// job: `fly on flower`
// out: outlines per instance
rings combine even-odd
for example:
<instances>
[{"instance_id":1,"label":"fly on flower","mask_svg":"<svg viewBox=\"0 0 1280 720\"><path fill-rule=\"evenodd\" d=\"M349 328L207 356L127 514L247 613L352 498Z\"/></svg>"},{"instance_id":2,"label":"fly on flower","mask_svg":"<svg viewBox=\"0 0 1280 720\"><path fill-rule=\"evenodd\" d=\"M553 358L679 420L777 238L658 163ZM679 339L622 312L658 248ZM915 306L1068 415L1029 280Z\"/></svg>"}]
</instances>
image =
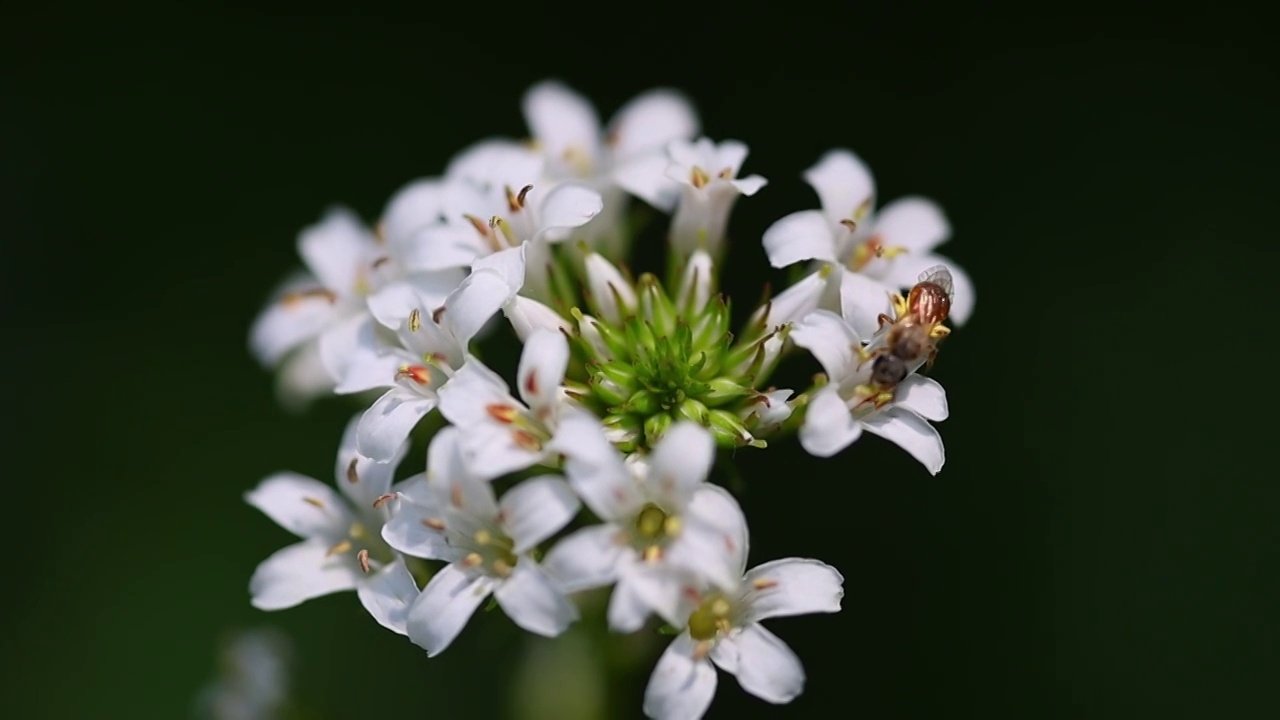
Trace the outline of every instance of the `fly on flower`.
<instances>
[{"instance_id":1,"label":"fly on flower","mask_svg":"<svg viewBox=\"0 0 1280 720\"><path fill-rule=\"evenodd\" d=\"M860 354L864 361L872 361L871 381L866 387L867 401L882 404L892 399L893 390L912 370L923 362L928 368L936 356L938 342L950 333L950 329L941 323L947 318L954 295L952 276L947 267L939 265L928 269L922 273L906 298L896 295L894 299L896 319L881 314L879 320L883 333L883 343L872 340L873 349L861 349Z\"/></svg>"}]
</instances>

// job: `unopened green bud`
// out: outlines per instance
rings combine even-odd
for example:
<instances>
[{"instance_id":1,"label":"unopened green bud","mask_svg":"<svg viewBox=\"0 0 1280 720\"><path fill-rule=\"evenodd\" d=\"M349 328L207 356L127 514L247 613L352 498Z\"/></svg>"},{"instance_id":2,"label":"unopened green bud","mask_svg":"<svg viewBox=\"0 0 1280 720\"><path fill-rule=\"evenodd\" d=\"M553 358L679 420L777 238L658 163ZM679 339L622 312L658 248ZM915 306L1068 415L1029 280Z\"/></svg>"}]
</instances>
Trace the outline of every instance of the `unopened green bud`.
<instances>
[{"instance_id":1,"label":"unopened green bud","mask_svg":"<svg viewBox=\"0 0 1280 720\"><path fill-rule=\"evenodd\" d=\"M711 407L717 407L739 398L756 393L753 388L726 377L720 377L707 382L708 391L701 395L702 402Z\"/></svg>"},{"instance_id":2,"label":"unopened green bud","mask_svg":"<svg viewBox=\"0 0 1280 720\"><path fill-rule=\"evenodd\" d=\"M719 409L714 409L709 411L708 423L713 432L718 429L730 434L734 437L734 446L741 446L749 443L754 439L741 420L735 414Z\"/></svg>"},{"instance_id":3,"label":"unopened green bud","mask_svg":"<svg viewBox=\"0 0 1280 720\"><path fill-rule=\"evenodd\" d=\"M673 418L668 413L658 413L647 418L644 423L644 434L646 443L651 447L656 444L673 422Z\"/></svg>"},{"instance_id":4,"label":"unopened green bud","mask_svg":"<svg viewBox=\"0 0 1280 720\"><path fill-rule=\"evenodd\" d=\"M707 424L708 411L707 407L700 401L693 399L686 399L677 407L677 414L681 417L702 424Z\"/></svg>"},{"instance_id":5,"label":"unopened green bud","mask_svg":"<svg viewBox=\"0 0 1280 720\"><path fill-rule=\"evenodd\" d=\"M606 406L615 406L624 403L630 396L629 390L625 387L621 386L607 376L601 371L597 371L591 378L591 391L604 402Z\"/></svg>"},{"instance_id":6,"label":"unopened green bud","mask_svg":"<svg viewBox=\"0 0 1280 720\"><path fill-rule=\"evenodd\" d=\"M659 336L668 336L674 329L677 318L676 308L655 276L647 274L640 278L639 284L640 288L641 315L652 324L655 334Z\"/></svg>"},{"instance_id":7,"label":"unopened green bud","mask_svg":"<svg viewBox=\"0 0 1280 720\"><path fill-rule=\"evenodd\" d=\"M658 412L660 408L658 401L652 393L646 390L638 390L629 397L626 402L624 407L627 412L634 413L641 415L649 415Z\"/></svg>"}]
</instances>

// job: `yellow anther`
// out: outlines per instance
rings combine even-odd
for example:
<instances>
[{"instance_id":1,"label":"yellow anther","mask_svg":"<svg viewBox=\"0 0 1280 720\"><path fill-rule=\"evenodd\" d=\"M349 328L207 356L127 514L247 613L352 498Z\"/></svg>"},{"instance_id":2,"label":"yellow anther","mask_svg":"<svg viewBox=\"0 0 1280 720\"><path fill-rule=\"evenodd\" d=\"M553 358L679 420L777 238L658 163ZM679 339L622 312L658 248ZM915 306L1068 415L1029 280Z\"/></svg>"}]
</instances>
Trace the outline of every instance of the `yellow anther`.
<instances>
[{"instance_id":1,"label":"yellow anther","mask_svg":"<svg viewBox=\"0 0 1280 720\"><path fill-rule=\"evenodd\" d=\"M354 484L358 483L360 479L357 470L359 459L358 457L353 457L350 461L346 469L346 478L349 483Z\"/></svg>"},{"instance_id":2,"label":"yellow anther","mask_svg":"<svg viewBox=\"0 0 1280 720\"><path fill-rule=\"evenodd\" d=\"M735 175L733 169L729 167L724 167L718 174L719 179L729 180L733 179Z\"/></svg>"},{"instance_id":3,"label":"yellow anther","mask_svg":"<svg viewBox=\"0 0 1280 720\"><path fill-rule=\"evenodd\" d=\"M410 332L418 332L421 326L421 313L418 308L414 308L411 312L408 319L408 325Z\"/></svg>"},{"instance_id":4,"label":"yellow anther","mask_svg":"<svg viewBox=\"0 0 1280 720\"><path fill-rule=\"evenodd\" d=\"M767 578L759 578L753 581L753 587L757 590L763 590L772 588L779 585L778 581Z\"/></svg>"},{"instance_id":5,"label":"yellow anther","mask_svg":"<svg viewBox=\"0 0 1280 720\"><path fill-rule=\"evenodd\" d=\"M728 616L731 610L731 605L725 598L721 597L714 600L711 605L710 609L712 614L716 617L723 618Z\"/></svg>"},{"instance_id":6,"label":"yellow anther","mask_svg":"<svg viewBox=\"0 0 1280 720\"><path fill-rule=\"evenodd\" d=\"M869 196L854 209L852 218L855 222L859 223L863 221L871 211L873 203L873 198Z\"/></svg>"},{"instance_id":7,"label":"yellow anther","mask_svg":"<svg viewBox=\"0 0 1280 720\"><path fill-rule=\"evenodd\" d=\"M421 523L428 528L438 532L444 530L446 526L442 520L435 518L426 518L421 520Z\"/></svg>"},{"instance_id":8,"label":"yellow anther","mask_svg":"<svg viewBox=\"0 0 1280 720\"><path fill-rule=\"evenodd\" d=\"M326 553L326 557L327 557L348 552L353 548L352 543L348 540L343 540L329 548Z\"/></svg>"},{"instance_id":9,"label":"yellow anther","mask_svg":"<svg viewBox=\"0 0 1280 720\"><path fill-rule=\"evenodd\" d=\"M307 496L303 498L303 501L315 507L323 509L325 507L323 501L314 497Z\"/></svg>"},{"instance_id":10,"label":"yellow anther","mask_svg":"<svg viewBox=\"0 0 1280 720\"><path fill-rule=\"evenodd\" d=\"M663 556L662 548L656 545L650 545L644 549L642 556L645 562L650 563L656 563L662 560Z\"/></svg>"},{"instance_id":11,"label":"yellow anther","mask_svg":"<svg viewBox=\"0 0 1280 720\"><path fill-rule=\"evenodd\" d=\"M491 533L486 530L482 529L474 532L474 539L478 545L483 546L481 547L488 545L493 540Z\"/></svg>"},{"instance_id":12,"label":"yellow anther","mask_svg":"<svg viewBox=\"0 0 1280 720\"><path fill-rule=\"evenodd\" d=\"M709 182L710 178L706 171L696 166L692 168L690 181L694 188L700 189L706 186Z\"/></svg>"},{"instance_id":13,"label":"yellow anther","mask_svg":"<svg viewBox=\"0 0 1280 720\"><path fill-rule=\"evenodd\" d=\"M354 539L360 539L366 536L367 532L365 527L360 522L355 522L350 527L348 533L349 536Z\"/></svg>"},{"instance_id":14,"label":"yellow anther","mask_svg":"<svg viewBox=\"0 0 1280 720\"><path fill-rule=\"evenodd\" d=\"M713 646L709 639L698 643L695 647L692 657L694 661L699 661L705 658L710 652Z\"/></svg>"},{"instance_id":15,"label":"yellow anther","mask_svg":"<svg viewBox=\"0 0 1280 720\"><path fill-rule=\"evenodd\" d=\"M669 537L674 537L679 535L682 529L682 522L679 516L668 516L663 525L663 532Z\"/></svg>"},{"instance_id":16,"label":"yellow anther","mask_svg":"<svg viewBox=\"0 0 1280 720\"><path fill-rule=\"evenodd\" d=\"M479 566L483 561L483 557L478 553L472 552L464 557L461 563L464 568L471 568Z\"/></svg>"},{"instance_id":17,"label":"yellow anther","mask_svg":"<svg viewBox=\"0 0 1280 720\"><path fill-rule=\"evenodd\" d=\"M936 324L930 331L930 337L934 339L941 339L947 337L950 333L950 328L944 325Z\"/></svg>"},{"instance_id":18,"label":"yellow anther","mask_svg":"<svg viewBox=\"0 0 1280 720\"><path fill-rule=\"evenodd\" d=\"M498 559L492 563L492 569L495 575L502 578L508 577L512 572L514 568L504 560Z\"/></svg>"}]
</instances>

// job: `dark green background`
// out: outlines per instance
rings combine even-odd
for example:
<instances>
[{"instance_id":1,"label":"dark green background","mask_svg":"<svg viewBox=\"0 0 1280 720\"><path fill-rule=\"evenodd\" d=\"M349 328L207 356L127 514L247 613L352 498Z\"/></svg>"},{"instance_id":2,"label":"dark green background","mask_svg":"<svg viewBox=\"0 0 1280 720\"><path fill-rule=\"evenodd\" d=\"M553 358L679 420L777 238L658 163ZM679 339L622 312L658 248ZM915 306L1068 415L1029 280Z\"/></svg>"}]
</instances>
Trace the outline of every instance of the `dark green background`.
<instances>
[{"instance_id":1,"label":"dark green background","mask_svg":"<svg viewBox=\"0 0 1280 720\"><path fill-rule=\"evenodd\" d=\"M348 594L269 616L249 607L246 582L256 563L290 539L239 497L269 471L290 468L327 478L348 406L331 401L298 418L281 411L246 349L247 326L275 281L295 263L294 236L332 202L345 202L370 219L406 180L438 172L452 152L485 135L523 133L518 95L535 80L559 76L592 97L604 115L652 85L677 85L695 98L710 136L743 138L753 149L745 167L772 181L735 214L728 290L751 300L770 278L757 237L772 219L815 203L798 175L829 146L851 146L872 164L884 199L923 192L945 205L956 233L943 250L972 273L979 292L975 319L948 341L933 374L948 387L947 467L931 478L902 451L869 437L832 462L815 460L789 442L749 456L750 489L741 497L753 529L753 560L812 555L837 565L848 579L843 613L773 622L809 667L807 693L778 715L803 718L834 710L861 717L1276 717L1280 666L1280 504L1272 432L1276 273L1277 68L1261 18L1219 3L1200 12L1051 12L1032 2L984 15L974 7L850 3L844 10L753 14L744 6L604 4L582 13L528 3L457 18L470 4L362 11L307 4L305 16L191 2L183 8L5 10L0 27L0 263L8 411L4 703L21 717L181 718L212 671L218 640L233 629L276 622L297 643L299 694L332 718L490 716L503 711L516 634L498 614L481 618L438 660L373 625ZM765 709L723 675L713 718Z\"/></svg>"}]
</instances>

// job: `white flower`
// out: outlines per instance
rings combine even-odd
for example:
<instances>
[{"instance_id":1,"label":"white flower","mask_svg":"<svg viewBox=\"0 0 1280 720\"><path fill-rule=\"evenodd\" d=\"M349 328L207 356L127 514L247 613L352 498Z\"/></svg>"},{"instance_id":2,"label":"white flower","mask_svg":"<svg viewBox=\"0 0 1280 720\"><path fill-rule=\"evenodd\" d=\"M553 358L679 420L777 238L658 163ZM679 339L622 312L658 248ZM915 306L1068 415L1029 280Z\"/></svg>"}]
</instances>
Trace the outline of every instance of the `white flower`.
<instances>
[{"instance_id":1,"label":"white flower","mask_svg":"<svg viewBox=\"0 0 1280 720\"><path fill-rule=\"evenodd\" d=\"M633 285L623 275L620 270L602 255L593 251L586 255L584 265L587 289L599 312L599 316L608 323L618 324L626 317L635 312L638 301Z\"/></svg>"},{"instance_id":2,"label":"white flower","mask_svg":"<svg viewBox=\"0 0 1280 720\"><path fill-rule=\"evenodd\" d=\"M657 208L667 212L674 211L670 235L674 248L686 256L701 247L715 254L723 242L729 214L738 197L753 195L768 182L758 174L739 179L738 174L748 152L747 145L735 140L726 140L717 144L704 136L695 142L673 141L667 146L667 158L654 157L620 168L616 175L619 185Z\"/></svg>"},{"instance_id":3,"label":"white flower","mask_svg":"<svg viewBox=\"0 0 1280 720\"><path fill-rule=\"evenodd\" d=\"M538 330L530 335L525 345L517 371L517 387L521 400L512 397L505 380L474 357L468 360L439 393L442 415L463 431L462 443L473 474L488 479L526 468L548 459L551 452L547 445L556 434L562 410L569 401L562 384L569 359L569 347L564 335L557 331Z\"/></svg>"},{"instance_id":4,"label":"white flower","mask_svg":"<svg viewBox=\"0 0 1280 720\"><path fill-rule=\"evenodd\" d=\"M467 355L469 343L494 313L509 299L510 287L498 273L490 269L480 269L473 273L435 309L409 307L397 329L398 345L387 346L371 331L360 336L358 350L345 377L335 390L339 393L353 393L380 388L387 389L362 416L358 432L359 451L378 462L387 462L421 419L438 405L438 393L455 369L461 367Z\"/></svg>"},{"instance_id":5,"label":"white flower","mask_svg":"<svg viewBox=\"0 0 1280 720\"><path fill-rule=\"evenodd\" d=\"M565 240L573 229L584 225L602 211L601 193L579 182L550 182L542 178L543 160L529 149L512 141L488 140L471 147L454 159L446 172L448 199L442 221L418 229L413 235L413 252L407 254L405 264L416 269L433 270L470 266L479 258L527 243L527 291L537 296L548 295L548 280L544 270L551 257L547 243Z\"/></svg>"},{"instance_id":6,"label":"white flower","mask_svg":"<svg viewBox=\"0 0 1280 720\"><path fill-rule=\"evenodd\" d=\"M950 314L957 324L964 324L974 307L974 290L970 278L947 259L933 253L934 248L948 239L951 229L941 209L932 201L919 197L902 198L874 213L875 189L871 172L857 156L846 150L832 150L803 175L819 196L822 209L797 212L778 220L764 234L763 243L772 265L781 268L807 259L830 263L839 270L829 276L828 296L824 298L823 307L841 311L859 333L869 336L876 328L875 317L885 310L885 290L910 289L922 271L945 262L952 271L957 297Z\"/></svg>"},{"instance_id":7,"label":"white flower","mask_svg":"<svg viewBox=\"0 0 1280 720\"><path fill-rule=\"evenodd\" d=\"M562 83L555 81L545 81L530 88L522 102L523 113L538 152L546 159L545 172L550 180L580 180L602 194L603 211L575 234L610 257L619 258L624 250L621 244L626 235L621 226L626 205L626 196L614 180L614 173L620 168L654 155L661 155L669 141L690 139L698 133L699 121L691 105L682 95L668 89L654 89L637 96L620 109L606 127L602 127L598 115L589 101Z\"/></svg>"},{"instance_id":8,"label":"white flower","mask_svg":"<svg viewBox=\"0 0 1280 720\"><path fill-rule=\"evenodd\" d=\"M293 649L286 636L272 628L260 628L237 633L220 652L221 673L219 677L200 694L197 707L200 718L212 720L261 720L281 715L289 698L289 666Z\"/></svg>"},{"instance_id":9,"label":"white flower","mask_svg":"<svg viewBox=\"0 0 1280 720\"><path fill-rule=\"evenodd\" d=\"M432 577L408 612L408 636L432 656L446 650L481 603L492 593L505 613L520 627L543 636L558 636L577 618L577 611L562 590L533 559L529 553L573 519L580 506L568 485L557 477L539 476L516 484L497 501L488 482L472 474L460 449L460 429L447 426L434 437L428 452L428 472L405 482L400 492L400 508L382 532L388 544L406 554L450 562Z\"/></svg>"},{"instance_id":10,"label":"white flower","mask_svg":"<svg viewBox=\"0 0 1280 720\"><path fill-rule=\"evenodd\" d=\"M381 465L359 455L356 449L357 418L353 417L346 427L337 457L335 476L341 494L317 480L291 472L278 473L267 478L245 496L246 501L304 540L278 551L258 566L250 582L253 606L265 610L285 609L322 595L355 589L363 606L382 626L404 635L408 604L419 592L403 560L381 538L382 527L391 509L387 505L393 475L408 446L401 445L389 462Z\"/></svg>"},{"instance_id":11,"label":"white flower","mask_svg":"<svg viewBox=\"0 0 1280 720\"><path fill-rule=\"evenodd\" d=\"M712 664L735 676L742 689L774 705L790 702L802 692L806 675L798 658L784 642L760 624L763 619L815 613L835 613L841 609L843 577L832 567L815 560L791 558L764 563L747 572L734 587L722 590L687 586L683 595L684 630L663 653L653 672L645 692L644 711L649 717L664 720L695 720L705 713L715 694L717 676Z\"/></svg>"},{"instance_id":12,"label":"white flower","mask_svg":"<svg viewBox=\"0 0 1280 720\"><path fill-rule=\"evenodd\" d=\"M948 415L946 395L942 386L931 379L912 372L894 389L892 401L879 406L865 388L870 378L872 363L860 357L861 340L853 328L838 316L826 310L817 310L794 326L791 337L796 344L809 350L823 367L830 381L809 402L799 437L802 446L814 456L831 457L857 440L864 430L893 441L922 463L932 474L937 474L945 463L945 453L941 437L929 421L944 421ZM884 333L874 338L864 351L874 352Z\"/></svg>"},{"instance_id":13,"label":"white flower","mask_svg":"<svg viewBox=\"0 0 1280 720\"><path fill-rule=\"evenodd\" d=\"M680 578L687 573L730 588L741 575L734 558L746 549L746 523L739 506L728 492L705 481L714 459L714 442L708 430L687 420L673 424L646 458L634 454L625 459L606 439L598 419L577 413L564 417L555 448L566 456L566 473L572 487L603 523L576 531L555 545L544 560L549 570L571 591L615 584L607 613L611 629L627 633L639 629L652 611L670 619L679 609Z\"/></svg>"},{"instance_id":14,"label":"white flower","mask_svg":"<svg viewBox=\"0 0 1280 720\"><path fill-rule=\"evenodd\" d=\"M372 329L374 317L406 296L437 304L463 280L462 271L407 272L389 243L372 233L348 210L337 208L329 211L318 224L308 227L299 235L298 251L309 271L294 275L278 288L273 301L260 313L251 330L251 346L258 359L268 367L282 366L282 390L287 397L303 400L329 390L344 375L354 352L357 335ZM317 357L330 379L313 371ZM394 207L388 210L387 218L396 220Z\"/></svg>"}]
</instances>

